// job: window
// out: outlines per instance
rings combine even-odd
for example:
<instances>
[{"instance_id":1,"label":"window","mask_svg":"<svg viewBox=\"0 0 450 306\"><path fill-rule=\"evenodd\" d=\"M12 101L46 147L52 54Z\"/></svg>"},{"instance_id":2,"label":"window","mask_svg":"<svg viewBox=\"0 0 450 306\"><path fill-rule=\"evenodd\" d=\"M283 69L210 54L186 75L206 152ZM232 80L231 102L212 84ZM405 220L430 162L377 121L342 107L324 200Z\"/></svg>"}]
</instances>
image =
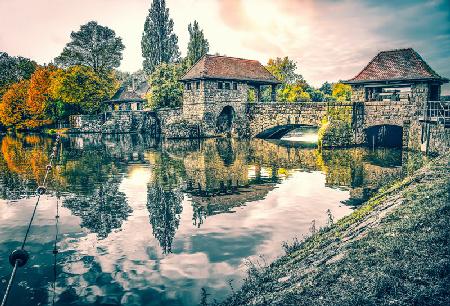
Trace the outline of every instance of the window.
<instances>
[{"instance_id":1,"label":"window","mask_svg":"<svg viewBox=\"0 0 450 306\"><path fill-rule=\"evenodd\" d=\"M218 89L223 89L223 82L218 82Z\"/></svg>"},{"instance_id":2,"label":"window","mask_svg":"<svg viewBox=\"0 0 450 306\"><path fill-rule=\"evenodd\" d=\"M233 90L237 90L237 83L235 82L233 82Z\"/></svg>"},{"instance_id":3,"label":"window","mask_svg":"<svg viewBox=\"0 0 450 306\"><path fill-rule=\"evenodd\" d=\"M200 89L200 81L197 81L196 84L196 88L197 90Z\"/></svg>"},{"instance_id":4,"label":"window","mask_svg":"<svg viewBox=\"0 0 450 306\"><path fill-rule=\"evenodd\" d=\"M187 85L186 89L187 87L187 90L191 90L191 83L190 82L185 85Z\"/></svg>"},{"instance_id":5,"label":"window","mask_svg":"<svg viewBox=\"0 0 450 306\"><path fill-rule=\"evenodd\" d=\"M225 82L225 88L226 90L230 90L230 83L229 82Z\"/></svg>"},{"instance_id":6,"label":"window","mask_svg":"<svg viewBox=\"0 0 450 306\"><path fill-rule=\"evenodd\" d=\"M439 101L440 99L440 92L439 94L440 86L438 85L431 85L429 89L430 90L429 95L429 100L432 101Z\"/></svg>"}]
</instances>

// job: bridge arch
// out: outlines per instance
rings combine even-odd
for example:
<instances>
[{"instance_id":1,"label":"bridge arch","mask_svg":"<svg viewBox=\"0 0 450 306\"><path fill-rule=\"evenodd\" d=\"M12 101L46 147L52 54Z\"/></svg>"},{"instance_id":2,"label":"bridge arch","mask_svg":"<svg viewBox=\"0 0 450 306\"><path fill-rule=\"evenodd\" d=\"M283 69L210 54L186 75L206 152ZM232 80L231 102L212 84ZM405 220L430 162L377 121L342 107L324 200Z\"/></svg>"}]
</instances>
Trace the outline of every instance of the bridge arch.
<instances>
[{"instance_id":1,"label":"bridge arch","mask_svg":"<svg viewBox=\"0 0 450 306\"><path fill-rule=\"evenodd\" d=\"M224 134L228 136L231 136L234 127L233 126L236 117L236 113L233 107L229 105L225 105L222 109L216 120L216 125L217 133L220 134Z\"/></svg>"},{"instance_id":2,"label":"bridge arch","mask_svg":"<svg viewBox=\"0 0 450 306\"><path fill-rule=\"evenodd\" d=\"M370 147L402 147L403 143L403 129L402 125L390 124L380 124L378 125L372 125L364 129L365 134L366 142Z\"/></svg>"},{"instance_id":3,"label":"bridge arch","mask_svg":"<svg viewBox=\"0 0 450 306\"><path fill-rule=\"evenodd\" d=\"M267 139L280 139L286 135L290 132L296 129L303 128L318 128L318 126L302 124L283 124L285 125L281 125L273 126L262 131L256 135L256 138Z\"/></svg>"}]
</instances>

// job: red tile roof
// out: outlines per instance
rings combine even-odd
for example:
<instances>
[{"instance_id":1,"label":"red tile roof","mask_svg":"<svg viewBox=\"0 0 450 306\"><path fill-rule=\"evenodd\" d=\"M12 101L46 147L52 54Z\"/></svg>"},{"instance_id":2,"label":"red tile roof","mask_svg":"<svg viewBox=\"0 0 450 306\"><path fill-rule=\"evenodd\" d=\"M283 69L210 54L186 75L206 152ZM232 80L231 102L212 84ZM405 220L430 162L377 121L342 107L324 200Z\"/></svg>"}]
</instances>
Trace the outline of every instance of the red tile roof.
<instances>
[{"instance_id":1,"label":"red tile roof","mask_svg":"<svg viewBox=\"0 0 450 306\"><path fill-rule=\"evenodd\" d=\"M350 84L355 83L361 83L375 81L404 80L439 80L443 82L448 82L448 80L438 75L422 58L416 51L411 48L406 49L400 49L380 52L369 63L357 76L345 82Z\"/></svg>"},{"instance_id":2,"label":"red tile roof","mask_svg":"<svg viewBox=\"0 0 450 306\"><path fill-rule=\"evenodd\" d=\"M204 55L181 79L181 81L185 81L197 79L222 79L246 81L264 84L279 84L280 82L258 61L224 56L208 55Z\"/></svg>"}]
</instances>

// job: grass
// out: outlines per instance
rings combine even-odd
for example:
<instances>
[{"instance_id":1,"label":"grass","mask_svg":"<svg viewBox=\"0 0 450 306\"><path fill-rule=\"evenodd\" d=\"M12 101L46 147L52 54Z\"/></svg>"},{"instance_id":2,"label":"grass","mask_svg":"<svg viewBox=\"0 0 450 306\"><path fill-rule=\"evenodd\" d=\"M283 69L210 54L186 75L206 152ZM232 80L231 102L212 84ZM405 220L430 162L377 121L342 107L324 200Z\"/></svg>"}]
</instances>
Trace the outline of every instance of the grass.
<instances>
[{"instance_id":1,"label":"grass","mask_svg":"<svg viewBox=\"0 0 450 306\"><path fill-rule=\"evenodd\" d=\"M51 135L56 134L65 134L71 129L67 128L56 129L52 128L46 128L48 129L43 129L42 133Z\"/></svg>"},{"instance_id":2,"label":"grass","mask_svg":"<svg viewBox=\"0 0 450 306\"><path fill-rule=\"evenodd\" d=\"M444 156L431 162L413 175L382 190L365 204L351 214L303 241L284 246L287 254L265 268L251 268L242 288L223 302L221 305L450 305L450 235L449 156Z\"/></svg>"}]
</instances>

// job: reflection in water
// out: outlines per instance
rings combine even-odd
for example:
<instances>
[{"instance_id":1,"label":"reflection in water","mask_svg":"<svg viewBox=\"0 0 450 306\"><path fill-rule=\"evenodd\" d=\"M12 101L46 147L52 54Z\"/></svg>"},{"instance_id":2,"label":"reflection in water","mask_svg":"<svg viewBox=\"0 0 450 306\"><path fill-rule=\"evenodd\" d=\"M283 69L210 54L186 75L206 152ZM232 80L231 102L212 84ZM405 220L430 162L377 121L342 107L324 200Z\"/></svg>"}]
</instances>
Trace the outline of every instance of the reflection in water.
<instances>
[{"instance_id":1,"label":"reflection in water","mask_svg":"<svg viewBox=\"0 0 450 306\"><path fill-rule=\"evenodd\" d=\"M183 209L181 205L183 197L182 193L178 190L166 190L161 186L156 185L148 187L148 202L147 206L150 214L150 222L152 226L154 236L159 242L164 254L171 252L172 248L172 242L180 222L180 215Z\"/></svg>"},{"instance_id":2,"label":"reflection in water","mask_svg":"<svg viewBox=\"0 0 450 306\"><path fill-rule=\"evenodd\" d=\"M262 255L269 261L280 255L282 242L307 234L312 220L319 226L326 223L328 209L336 219L351 212L352 207L359 204L385 183L397 179L420 165L421 158L411 152L388 149L369 150L358 148L319 151L315 148L282 141L219 139L168 141L162 143L141 135L86 135L62 138L57 164L50 180L50 193L42 199L30 243L33 262L17 277L22 285L13 288L17 306L47 304L53 297L53 259L54 205L57 193L62 200L58 262L58 280L55 288L57 305L117 304L128 305L198 305L202 286L219 299L230 292L228 281L233 278L237 287L244 275L246 259ZM32 209L37 179L45 169L52 142L50 138L31 135L7 136L0 138L0 258L6 258L19 242ZM0 267L0 291L4 289L10 268L4 260Z\"/></svg>"},{"instance_id":3,"label":"reflection in water","mask_svg":"<svg viewBox=\"0 0 450 306\"><path fill-rule=\"evenodd\" d=\"M281 138L283 140L296 142L317 144L318 140L318 128L304 127L296 129L295 129L285 135Z\"/></svg>"},{"instance_id":4,"label":"reflection in water","mask_svg":"<svg viewBox=\"0 0 450 306\"><path fill-rule=\"evenodd\" d=\"M126 195L122 192L118 191L120 182L116 177L111 177L101 185L89 196L80 197L76 195L73 195L64 199L63 206L71 210L72 214L81 218L80 226L88 229L92 232L96 233L100 239L106 238L113 229L120 229L123 222L129 215L132 211L127 202Z\"/></svg>"}]
</instances>

